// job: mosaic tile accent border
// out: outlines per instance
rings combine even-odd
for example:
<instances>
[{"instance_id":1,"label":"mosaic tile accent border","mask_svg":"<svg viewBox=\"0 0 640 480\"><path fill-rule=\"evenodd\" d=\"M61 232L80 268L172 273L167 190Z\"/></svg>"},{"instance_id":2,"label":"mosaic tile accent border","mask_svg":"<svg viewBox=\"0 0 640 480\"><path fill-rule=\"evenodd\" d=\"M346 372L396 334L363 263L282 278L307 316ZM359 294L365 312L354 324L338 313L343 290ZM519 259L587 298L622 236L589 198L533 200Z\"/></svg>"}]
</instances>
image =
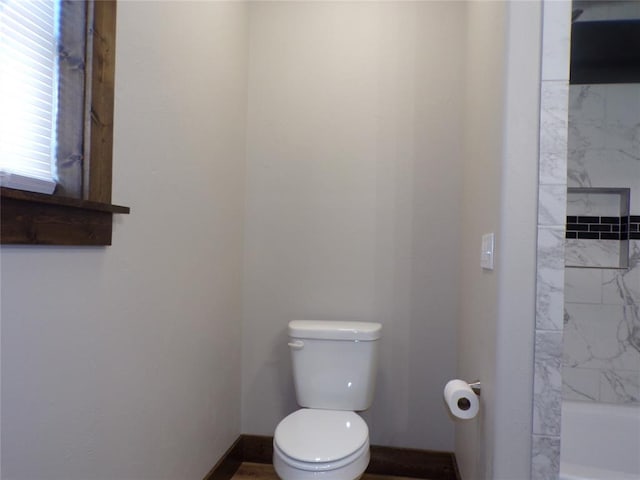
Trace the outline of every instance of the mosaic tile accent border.
<instances>
[{"instance_id":1,"label":"mosaic tile accent border","mask_svg":"<svg viewBox=\"0 0 640 480\"><path fill-rule=\"evenodd\" d=\"M566 239L572 239L618 240L640 239L640 215L633 215L620 217L608 216L566 216Z\"/></svg>"}]
</instances>

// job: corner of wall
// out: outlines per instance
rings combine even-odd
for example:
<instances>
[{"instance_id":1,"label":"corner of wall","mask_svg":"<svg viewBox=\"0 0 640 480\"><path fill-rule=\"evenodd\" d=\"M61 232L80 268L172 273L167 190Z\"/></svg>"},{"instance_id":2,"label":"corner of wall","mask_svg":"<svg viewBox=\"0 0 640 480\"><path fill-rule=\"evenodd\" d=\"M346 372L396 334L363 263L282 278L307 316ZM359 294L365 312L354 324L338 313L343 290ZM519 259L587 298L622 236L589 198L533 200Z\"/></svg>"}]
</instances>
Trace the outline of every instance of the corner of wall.
<instances>
[{"instance_id":1,"label":"corner of wall","mask_svg":"<svg viewBox=\"0 0 640 480\"><path fill-rule=\"evenodd\" d=\"M542 69L540 95L539 183L536 300L535 345L531 464L531 480L540 480L557 477L559 473L560 453L561 379L562 338L564 307L564 235L566 210L568 102L571 2L543 0L543 32Z\"/></svg>"}]
</instances>

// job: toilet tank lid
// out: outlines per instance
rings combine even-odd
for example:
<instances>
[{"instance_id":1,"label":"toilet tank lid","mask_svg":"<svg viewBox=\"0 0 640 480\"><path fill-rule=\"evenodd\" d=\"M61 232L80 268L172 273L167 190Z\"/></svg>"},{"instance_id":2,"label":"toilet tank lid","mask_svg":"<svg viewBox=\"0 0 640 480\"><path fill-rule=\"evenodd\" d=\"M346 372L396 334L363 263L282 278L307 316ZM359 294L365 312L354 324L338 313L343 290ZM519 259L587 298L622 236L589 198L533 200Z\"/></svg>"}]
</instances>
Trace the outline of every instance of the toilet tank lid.
<instances>
[{"instance_id":1,"label":"toilet tank lid","mask_svg":"<svg viewBox=\"0 0 640 480\"><path fill-rule=\"evenodd\" d=\"M341 321L296 320L289 322L289 336L293 338L321 339L334 340L348 340L371 341L379 339L381 335L381 324L373 322Z\"/></svg>"}]
</instances>

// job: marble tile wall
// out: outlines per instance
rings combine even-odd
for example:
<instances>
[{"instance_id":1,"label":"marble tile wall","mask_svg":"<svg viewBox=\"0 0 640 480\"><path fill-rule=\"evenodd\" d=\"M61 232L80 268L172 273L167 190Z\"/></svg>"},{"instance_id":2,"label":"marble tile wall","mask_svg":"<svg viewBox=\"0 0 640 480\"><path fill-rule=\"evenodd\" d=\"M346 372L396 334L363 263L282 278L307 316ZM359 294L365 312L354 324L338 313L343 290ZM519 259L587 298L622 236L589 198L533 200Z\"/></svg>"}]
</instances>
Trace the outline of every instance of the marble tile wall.
<instances>
[{"instance_id":1,"label":"marble tile wall","mask_svg":"<svg viewBox=\"0 0 640 480\"><path fill-rule=\"evenodd\" d=\"M640 404L640 241L632 238L621 254L628 255L628 269L600 268L595 269L567 268L565 274L565 300L563 370L563 398L576 400L631 404ZM568 174L568 186L630 188L630 214L640 214L640 84L619 85L577 85L570 88L570 104ZM571 244L573 264L582 262L591 266L611 266L615 264L616 250L624 243L617 241L583 241L580 245Z\"/></svg>"},{"instance_id":2,"label":"marble tile wall","mask_svg":"<svg viewBox=\"0 0 640 480\"><path fill-rule=\"evenodd\" d=\"M563 222L558 218L565 214L566 199L563 194L568 186L595 187L594 178L606 179L608 187L623 187L628 178L639 179L638 162L630 165L620 161L626 156L638 160L638 130L613 123L606 126L605 131L615 131L633 147L620 150L605 143L601 144L601 153L577 152L567 177L569 48L570 44L572 3L567 0L543 0L543 46L541 92L537 296L535 336L534 383L534 407L531 478L537 480L558 478L560 459L560 407L563 387L574 395L588 395L602 399L631 399L637 380L635 365L635 353L640 347L640 329L637 300L640 292L640 247L637 241L629 243L630 269L625 271L613 269L595 270L580 269L580 274L568 269L565 283L564 256ZM620 5L631 10L624 15L634 18L640 16L639 2L582 2L584 20L601 17L615 7L615 17L621 18ZM582 102L583 108L610 110L617 104L626 104L625 96L615 94L605 99L576 97L575 101ZM607 328L607 341L597 343L597 356L591 354L596 343L584 341L596 332L587 328L601 328L602 319L615 312L615 333ZM580 362L569 375L569 380L562 386L563 367L563 331L569 335L569 359ZM574 320L580 316L579 309L593 308L594 298L598 300L599 320L593 321L594 314L585 315L582 322ZM586 122L576 145L594 145L587 132L595 127ZM603 163L597 161L605 149L614 161ZM565 289L570 301L565 325L564 303ZM639 203L631 204L631 215L640 215ZM597 390L593 372L598 369ZM632 195L636 201L640 203L640 194ZM599 368L604 364L615 367L607 369ZM585 289L581 288L583 282L590 286ZM584 90L599 91L592 87Z\"/></svg>"},{"instance_id":3,"label":"marble tile wall","mask_svg":"<svg viewBox=\"0 0 640 480\"><path fill-rule=\"evenodd\" d=\"M640 84L606 84L602 85L571 85L569 101L570 105L569 136L568 187L608 187L631 188L630 213L634 215L640 215L640 182L639 178L640 158Z\"/></svg>"},{"instance_id":4,"label":"marble tile wall","mask_svg":"<svg viewBox=\"0 0 640 480\"><path fill-rule=\"evenodd\" d=\"M630 247L630 269L599 269L567 268L565 275L565 314L563 368L563 399L631 404L640 404L640 319L638 306L640 299L640 241L632 240Z\"/></svg>"},{"instance_id":5,"label":"marble tile wall","mask_svg":"<svg viewBox=\"0 0 640 480\"><path fill-rule=\"evenodd\" d=\"M571 1L545 1L543 3L543 32L539 164L539 181L536 312L535 339L532 458L531 479L538 480L558 478L560 458L560 427L562 380L562 351L564 291L564 245L566 213L569 70L569 49L571 10Z\"/></svg>"}]
</instances>

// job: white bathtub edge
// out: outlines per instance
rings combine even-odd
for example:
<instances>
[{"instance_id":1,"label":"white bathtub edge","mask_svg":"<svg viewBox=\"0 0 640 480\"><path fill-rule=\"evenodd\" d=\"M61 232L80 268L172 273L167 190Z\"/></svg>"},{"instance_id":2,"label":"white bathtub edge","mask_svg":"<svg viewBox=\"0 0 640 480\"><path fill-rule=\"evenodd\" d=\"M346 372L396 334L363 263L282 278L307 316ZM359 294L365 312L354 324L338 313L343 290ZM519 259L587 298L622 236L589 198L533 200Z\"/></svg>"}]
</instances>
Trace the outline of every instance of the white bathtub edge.
<instances>
[{"instance_id":1,"label":"white bathtub edge","mask_svg":"<svg viewBox=\"0 0 640 480\"><path fill-rule=\"evenodd\" d=\"M598 469L598 468L574 464L565 462L561 462L560 469L560 475L559 480L638 480L638 476L634 474L610 470Z\"/></svg>"}]
</instances>

